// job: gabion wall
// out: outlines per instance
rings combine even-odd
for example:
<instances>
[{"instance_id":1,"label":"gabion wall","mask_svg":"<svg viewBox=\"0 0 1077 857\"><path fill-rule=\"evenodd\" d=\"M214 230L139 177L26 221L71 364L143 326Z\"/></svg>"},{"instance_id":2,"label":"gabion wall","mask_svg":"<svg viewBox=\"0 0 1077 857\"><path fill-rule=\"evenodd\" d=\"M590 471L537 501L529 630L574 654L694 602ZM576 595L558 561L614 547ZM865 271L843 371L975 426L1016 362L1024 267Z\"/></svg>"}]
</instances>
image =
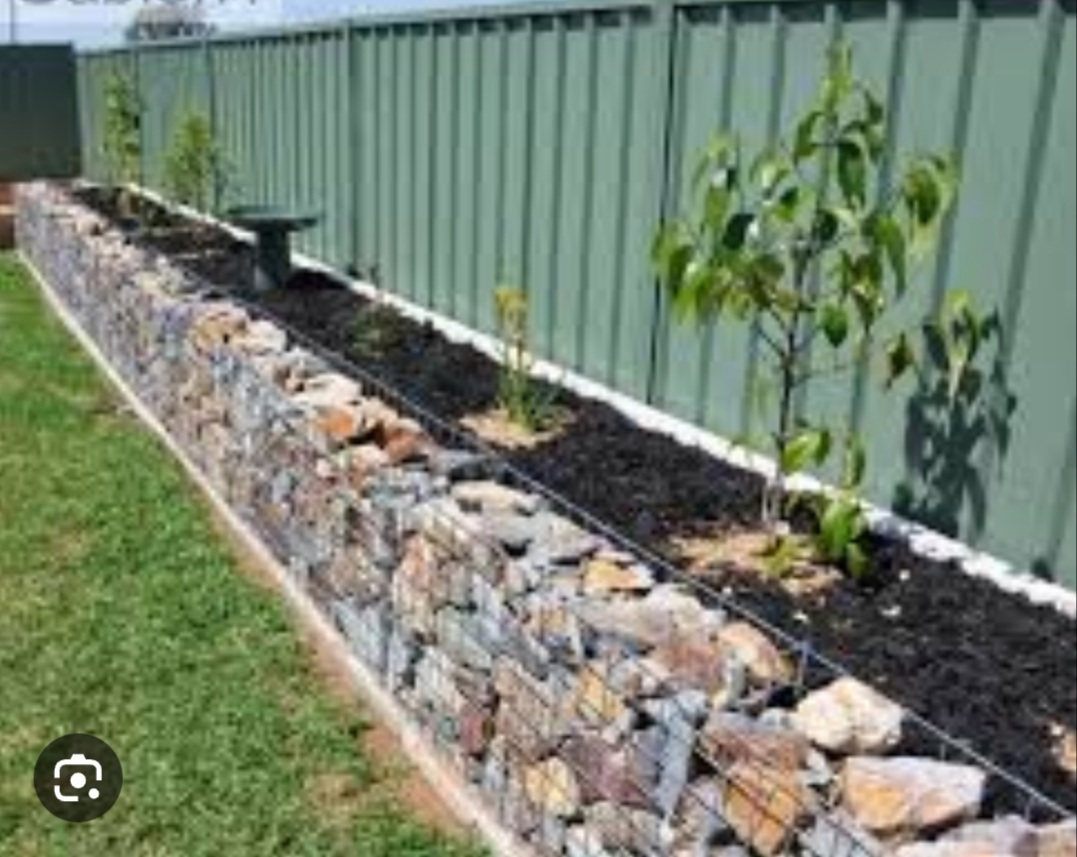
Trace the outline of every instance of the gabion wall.
<instances>
[{"instance_id":1,"label":"gabion wall","mask_svg":"<svg viewBox=\"0 0 1077 857\"><path fill-rule=\"evenodd\" d=\"M544 498L500 483L494 464L473 452L438 444L421 426L290 340L281 328L205 291L167 260L139 248L57 189L38 185L21 191L17 228L21 249L118 371L219 491L259 535L365 662L512 832L538 852L583 857L622 855L852 854L893 853L906 857L969 857L987 854L1072 855L1073 822L1037 826L1023 818L982 819L987 774L974 766L898 754L909 723L900 707L850 677L806 685L803 665L775 639L745 620L704 605L695 595L557 513Z\"/></svg>"}]
</instances>

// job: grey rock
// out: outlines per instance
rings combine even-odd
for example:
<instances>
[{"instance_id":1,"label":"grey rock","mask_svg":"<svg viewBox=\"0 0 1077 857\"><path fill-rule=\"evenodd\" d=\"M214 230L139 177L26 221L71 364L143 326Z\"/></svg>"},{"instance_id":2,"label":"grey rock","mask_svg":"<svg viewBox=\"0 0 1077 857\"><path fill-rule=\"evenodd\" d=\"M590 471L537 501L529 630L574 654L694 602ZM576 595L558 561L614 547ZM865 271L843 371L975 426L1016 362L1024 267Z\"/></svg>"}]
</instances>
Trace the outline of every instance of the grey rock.
<instances>
[{"instance_id":1,"label":"grey rock","mask_svg":"<svg viewBox=\"0 0 1077 857\"><path fill-rule=\"evenodd\" d=\"M677 838L678 850L691 855L709 855L713 844L729 829L722 815L722 796L721 789L716 781L710 778L702 778L692 782L682 794L678 811Z\"/></svg>"},{"instance_id":2,"label":"grey rock","mask_svg":"<svg viewBox=\"0 0 1077 857\"><path fill-rule=\"evenodd\" d=\"M682 794L687 786L692 762L696 737L695 726L688 719L675 717L663 728L666 738L661 756L661 774L654 794L656 804L665 817L669 817L679 804Z\"/></svg>"},{"instance_id":3,"label":"grey rock","mask_svg":"<svg viewBox=\"0 0 1077 857\"><path fill-rule=\"evenodd\" d=\"M358 657L379 672L385 671L389 634L389 620L386 605L381 602L362 608L357 608L349 601L337 601L332 604L334 618L338 627L351 644Z\"/></svg>"},{"instance_id":4,"label":"grey rock","mask_svg":"<svg viewBox=\"0 0 1077 857\"><path fill-rule=\"evenodd\" d=\"M515 511L505 511L497 510L483 513L475 525L485 536L496 541L512 556L522 556L535 538L535 526L533 518Z\"/></svg>"},{"instance_id":5,"label":"grey rock","mask_svg":"<svg viewBox=\"0 0 1077 857\"><path fill-rule=\"evenodd\" d=\"M412 683L414 678L414 667L419 655L419 647L415 638L400 627L395 626L390 634L386 657L385 675L390 691L396 691L403 687Z\"/></svg>"},{"instance_id":6,"label":"grey rock","mask_svg":"<svg viewBox=\"0 0 1077 857\"><path fill-rule=\"evenodd\" d=\"M535 526L535 537L532 547L532 552L536 560L549 566L574 565L597 551L603 545L601 540L562 517L547 511L541 511L536 515Z\"/></svg>"},{"instance_id":7,"label":"grey rock","mask_svg":"<svg viewBox=\"0 0 1077 857\"><path fill-rule=\"evenodd\" d=\"M427 647L415 668L414 690L417 703L435 712L439 712L451 718L458 719L466 707L468 699L457 685L457 668L450 658L440 649Z\"/></svg>"},{"instance_id":8,"label":"grey rock","mask_svg":"<svg viewBox=\"0 0 1077 857\"><path fill-rule=\"evenodd\" d=\"M474 670L488 672L492 669L495 654L500 644L497 628L477 614L467 614L450 607L438 611L435 623L435 636L440 647L453 662Z\"/></svg>"},{"instance_id":9,"label":"grey rock","mask_svg":"<svg viewBox=\"0 0 1077 857\"><path fill-rule=\"evenodd\" d=\"M582 825L576 825L567 829L564 846L566 857L615 857L603 845L600 834L588 826Z\"/></svg>"},{"instance_id":10,"label":"grey rock","mask_svg":"<svg viewBox=\"0 0 1077 857\"><path fill-rule=\"evenodd\" d=\"M810 827L799 835L800 843L806 853L823 855L840 854L850 857L868 857L884 853L885 849L879 841L864 830L846 813L839 809L833 812L820 814L816 817Z\"/></svg>"},{"instance_id":11,"label":"grey rock","mask_svg":"<svg viewBox=\"0 0 1077 857\"><path fill-rule=\"evenodd\" d=\"M600 634L617 639L639 648L649 648L674 638L678 634L704 634L716 620L714 614L707 613L696 598L673 586L664 584L656 587L642 599L622 598L608 600L595 598L583 600L578 609L580 617Z\"/></svg>"},{"instance_id":12,"label":"grey rock","mask_svg":"<svg viewBox=\"0 0 1077 857\"><path fill-rule=\"evenodd\" d=\"M494 512L533 515L540 508L542 501L538 496L525 493L490 480L457 482L452 488L452 496L465 511L489 514Z\"/></svg>"},{"instance_id":13,"label":"grey rock","mask_svg":"<svg viewBox=\"0 0 1077 857\"><path fill-rule=\"evenodd\" d=\"M666 852L666 836L661 819L646 810L627 808L608 801L603 801L589 806L584 813L587 827L596 835L602 847L616 854L658 854Z\"/></svg>"},{"instance_id":14,"label":"grey rock","mask_svg":"<svg viewBox=\"0 0 1077 857\"><path fill-rule=\"evenodd\" d=\"M948 833L943 838L942 843L958 843L969 846L970 851L977 847L983 854L992 851L1017 857L1035 857L1039 852L1038 832L1034 826L1020 816L1010 815L995 820L971 822Z\"/></svg>"}]
</instances>

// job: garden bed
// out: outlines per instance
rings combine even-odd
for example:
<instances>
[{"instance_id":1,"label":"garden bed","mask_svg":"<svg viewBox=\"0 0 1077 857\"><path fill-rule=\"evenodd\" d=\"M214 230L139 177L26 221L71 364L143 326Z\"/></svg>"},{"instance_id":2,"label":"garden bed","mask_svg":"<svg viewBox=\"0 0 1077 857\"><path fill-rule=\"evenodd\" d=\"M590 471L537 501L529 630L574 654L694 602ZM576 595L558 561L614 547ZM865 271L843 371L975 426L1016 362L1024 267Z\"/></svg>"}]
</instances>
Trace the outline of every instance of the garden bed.
<instances>
[{"instance_id":1,"label":"garden bed","mask_svg":"<svg viewBox=\"0 0 1077 857\"><path fill-rule=\"evenodd\" d=\"M1076 808L1072 739L1077 725L1077 647L1073 621L1050 607L1038 606L950 565L919 557L898 541L873 536L871 573L862 585L830 574L823 585L796 586L722 562L692 572L784 631L810 640L819 651L1024 779L1066 807ZM759 531L760 477L637 426L608 405L561 391L558 401L572 416L558 436L533 448L501 448L502 455L520 470L671 562L686 567L685 540ZM494 406L498 366L476 349L448 341L440 333L370 301L318 272L302 271L285 291L241 297L326 349L357 364L464 432L464 419ZM222 229L182 221L160 210L139 240L169 254L221 289L232 290L248 269L245 246ZM108 215L113 214L98 195L84 192L81 197Z\"/></svg>"}]
</instances>

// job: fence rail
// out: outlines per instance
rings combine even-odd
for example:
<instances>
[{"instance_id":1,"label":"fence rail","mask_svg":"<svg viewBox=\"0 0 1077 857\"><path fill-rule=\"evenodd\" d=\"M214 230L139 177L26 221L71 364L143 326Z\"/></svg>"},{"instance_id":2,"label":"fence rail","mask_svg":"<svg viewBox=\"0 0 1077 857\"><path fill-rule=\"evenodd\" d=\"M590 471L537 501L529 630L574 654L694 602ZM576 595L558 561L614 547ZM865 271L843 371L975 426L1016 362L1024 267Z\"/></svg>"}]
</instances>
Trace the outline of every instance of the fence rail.
<instances>
[{"instance_id":1,"label":"fence rail","mask_svg":"<svg viewBox=\"0 0 1077 857\"><path fill-rule=\"evenodd\" d=\"M387 289L488 332L493 328L492 289L504 281L529 289L540 352L631 395L732 437L749 428L757 344L751 334L728 328L699 332L673 325L648 265L649 241L662 217L676 210L695 154L713 129L734 126L753 144L771 139L802 108L820 76L826 45L840 36L854 44L859 66L893 109L892 142L899 155L925 149L953 151L961 164L964 187L937 261L920 273L906 319L922 318L951 286L969 288L986 311L998 310L1005 331L985 404L1015 396L1013 416L991 431L973 430L952 413L926 411L917 393L881 395L864 377L814 388L802 405L859 425L871 442L869 494L1025 567L1074 585L1077 574L1077 525L1074 495L1077 460L1077 252L1074 247L1077 44L1073 0L1021 3L1010 0L729 0L658 2L550 3L398 15L81 55L80 59L84 158L90 177L105 177L100 155L104 80L119 69L136 77L146 102L143 173L147 184L160 190L162 158L179 115L186 109L207 110L237 172L242 197L321 208L324 222L300 239L300 248L340 268L373 273Z\"/></svg>"}]
</instances>

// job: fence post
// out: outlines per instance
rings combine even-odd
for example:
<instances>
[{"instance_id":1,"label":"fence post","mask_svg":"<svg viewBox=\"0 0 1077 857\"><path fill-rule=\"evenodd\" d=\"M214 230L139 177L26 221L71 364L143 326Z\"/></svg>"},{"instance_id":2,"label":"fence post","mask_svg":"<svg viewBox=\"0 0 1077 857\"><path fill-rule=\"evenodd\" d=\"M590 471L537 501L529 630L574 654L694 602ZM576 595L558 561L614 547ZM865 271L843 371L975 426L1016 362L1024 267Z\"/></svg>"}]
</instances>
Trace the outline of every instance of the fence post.
<instances>
[{"instance_id":1,"label":"fence post","mask_svg":"<svg viewBox=\"0 0 1077 857\"><path fill-rule=\"evenodd\" d=\"M677 40L677 0L654 0L654 37L657 41L655 68L658 78L658 120L655 125L660 129L661 139L659 146L657 223L662 224L669 216L677 177L673 175L673 131L675 119L674 108L676 81L675 71ZM664 370L666 342L665 305L660 285L656 277L654 284L652 321L645 393L645 402L655 404L659 380Z\"/></svg>"}]
</instances>

